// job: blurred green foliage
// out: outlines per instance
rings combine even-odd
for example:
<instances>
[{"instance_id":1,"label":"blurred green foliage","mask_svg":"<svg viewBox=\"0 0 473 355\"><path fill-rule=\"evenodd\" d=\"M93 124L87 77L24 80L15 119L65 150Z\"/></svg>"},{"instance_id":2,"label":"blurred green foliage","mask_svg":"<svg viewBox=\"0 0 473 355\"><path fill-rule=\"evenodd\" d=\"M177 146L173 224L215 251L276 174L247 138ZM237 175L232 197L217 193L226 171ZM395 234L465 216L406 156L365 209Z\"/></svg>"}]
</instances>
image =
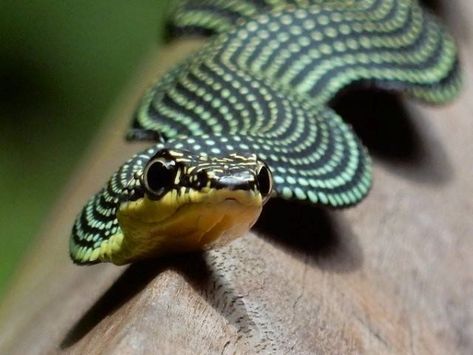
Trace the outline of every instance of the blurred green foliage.
<instances>
[{"instance_id":1,"label":"blurred green foliage","mask_svg":"<svg viewBox=\"0 0 473 355\"><path fill-rule=\"evenodd\" d=\"M36 234L41 223L68 179L72 169L77 163L109 107L130 78L139 62L152 45L158 44L168 2L159 0L70 1L26 1L0 0L0 219L0 295L4 292L7 282L25 249Z\"/></svg>"}]
</instances>

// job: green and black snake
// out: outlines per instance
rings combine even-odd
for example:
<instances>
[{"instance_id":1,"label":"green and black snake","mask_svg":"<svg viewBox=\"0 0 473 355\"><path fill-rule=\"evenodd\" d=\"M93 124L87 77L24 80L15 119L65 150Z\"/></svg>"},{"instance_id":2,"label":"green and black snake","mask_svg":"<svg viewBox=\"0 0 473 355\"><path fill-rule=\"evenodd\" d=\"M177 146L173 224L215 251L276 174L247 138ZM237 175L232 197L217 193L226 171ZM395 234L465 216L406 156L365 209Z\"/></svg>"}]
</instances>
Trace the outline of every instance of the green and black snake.
<instances>
[{"instance_id":1,"label":"green and black snake","mask_svg":"<svg viewBox=\"0 0 473 355\"><path fill-rule=\"evenodd\" d=\"M450 100L458 93L461 83L457 54L453 40L436 18L423 10L417 2L409 0L189 0L178 2L172 24L173 34L201 33L213 35L206 45L170 71L150 88L141 100L128 135L129 139L154 140L154 145L125 162L101 191L91 198L75 221L70 242L70 252L74 262L81 264L109 261L119 264L166 253L208 248L235 238L250 228L258 217L264 203L270 196L298 200L331 207L345 207L358 203L368 192L371 185L371 161L366 151L349 126L327 105L340 90L355 83L366 83L379 89L400 92L429 103L438 104Z\"/></svg>"}]
</instances>

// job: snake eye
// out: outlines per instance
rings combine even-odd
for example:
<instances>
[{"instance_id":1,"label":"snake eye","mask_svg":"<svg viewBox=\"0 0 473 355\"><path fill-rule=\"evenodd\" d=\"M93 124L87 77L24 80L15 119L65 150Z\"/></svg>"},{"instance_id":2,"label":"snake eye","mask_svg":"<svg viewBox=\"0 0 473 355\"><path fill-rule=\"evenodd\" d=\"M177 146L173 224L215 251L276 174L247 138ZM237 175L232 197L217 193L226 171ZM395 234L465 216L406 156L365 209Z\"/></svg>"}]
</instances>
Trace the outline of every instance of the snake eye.
<instances>
[{"instance_id":1,"label":"snake eye","mask_svg":"<svg viewBox=\"0 0 473 355\"><path fill-rule=\"evenodd\" d=\"M146 190L154 197L160 197L166 192L173 186L177 171L175 161L166 161L162 159L156 159L148 164L144 172L144 185Z\"/></svg>"},{"instance_id":2,"label":"snake eye","mask_svg":"<svg viewBox=\"0 0 473 355\"><path fill-rule=\"evenodd\" d=\"M262 165L259 170L257 176L257 180L259 189L261 194L262 194L263 198L268 197L272 190L272 175L269 169L266 165Z\"/></svg>"}]
</instances>

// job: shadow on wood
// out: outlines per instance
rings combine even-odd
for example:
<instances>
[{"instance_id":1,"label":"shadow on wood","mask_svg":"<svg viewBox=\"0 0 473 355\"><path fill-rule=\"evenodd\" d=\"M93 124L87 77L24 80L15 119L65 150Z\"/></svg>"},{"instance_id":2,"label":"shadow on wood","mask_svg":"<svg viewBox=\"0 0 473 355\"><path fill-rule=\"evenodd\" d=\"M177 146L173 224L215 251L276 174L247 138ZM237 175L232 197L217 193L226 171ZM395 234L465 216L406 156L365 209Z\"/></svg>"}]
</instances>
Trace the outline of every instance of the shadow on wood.
<instances>
[{"instance_id":1,"label":"shadow on wood","mask_svg":"<svg viewBox=\"0 0 473 355\"><path fill-rule=\"evenodd\" d=\"M429 9L438 16L441 17L444 15L444 11L445 2L441 0L421 0L419 1L425 8Z\"/></svg>"},{"instance_id":2,"label":"shadow on wood","mask_svg":"<svg viewBox=\"0 0 473 355\"><path fill-rule=\"evenodd\" d=\"M337 96L333 102L332 106L353 128L363 143L368 149L371 155L389 166L390 171L406 178L433 184L446 184L452 177L452 168L445 150L440 142L425 131L429 125L420 113L407 109L400 96L385 92L358 87L351 90L347 90Z\"/></svg>"},{"instance_id":3,"label":"shadow on wood","mask_svg":"<svg viewBox=\"0 0 473 355\"><path fill-rule=\"evenodd\" d=\"M109 316L140 292L154 278L162 271L169 268L173 263L173 259L164 258L154 261L147 261L133 264L127 268L119 278L81 318L69 331L60 345L61 349L66 349L80 340L94 328L101 321L106 317Z\"/></svg>"},{"instance_id":4,"label":"shadow on wood","mask_svg":"<svg viewBox=\"0 0 473 355\"><path fill-rule=\"evenodd\" d=\"M285 250L322 270L336 272L353 272L362 266L362 252L358 244L357 239L348 226L342 227L338 220L334 218L334 214L311 205L293 201L285 201L281 199L272 199L267 204L260 218L255 227L256 231L266 239L279 245Z\"/></svg>"}]
</instances>

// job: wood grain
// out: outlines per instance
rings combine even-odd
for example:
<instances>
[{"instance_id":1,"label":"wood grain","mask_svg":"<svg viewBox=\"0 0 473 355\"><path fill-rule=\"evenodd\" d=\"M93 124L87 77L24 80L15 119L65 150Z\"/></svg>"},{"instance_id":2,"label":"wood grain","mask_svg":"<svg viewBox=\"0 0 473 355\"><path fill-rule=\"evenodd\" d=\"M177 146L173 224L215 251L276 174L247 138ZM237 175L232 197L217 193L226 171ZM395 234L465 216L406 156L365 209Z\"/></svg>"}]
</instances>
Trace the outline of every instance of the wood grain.
<instances>
[{"instance_id":1,"label":"wood grain","mask_svg":"<svg viewBox=\"0 0 473 355\"><path fill-rule=\"evenodd\" d=\"M473 352L473 124L473 66L470 27L460 20L473 17L473 4L465 0L443 7L443 14L455 30L461 44L466 87L460 99L448 107L431 108L383 94L357 92L339 98L335 105L356 129L375 157L374 186L368 198L356 208L340 211L326 211L304 205L273 201L266 209L255 231L223 248L203 254L185 255L121 267L106 265L80 267L72 265L66 252L71 222L88 196L100 187L117 165L142 146L122 143L122 136L137 98L154 76L200 45L196 42L178 42L164 49L158 61L154 53L136 82L111 115L85 160L80 165L19 271L0 310L0 354L56 353L236 353L385 353L440 354Z\"/></svg>"}]
</instances>

